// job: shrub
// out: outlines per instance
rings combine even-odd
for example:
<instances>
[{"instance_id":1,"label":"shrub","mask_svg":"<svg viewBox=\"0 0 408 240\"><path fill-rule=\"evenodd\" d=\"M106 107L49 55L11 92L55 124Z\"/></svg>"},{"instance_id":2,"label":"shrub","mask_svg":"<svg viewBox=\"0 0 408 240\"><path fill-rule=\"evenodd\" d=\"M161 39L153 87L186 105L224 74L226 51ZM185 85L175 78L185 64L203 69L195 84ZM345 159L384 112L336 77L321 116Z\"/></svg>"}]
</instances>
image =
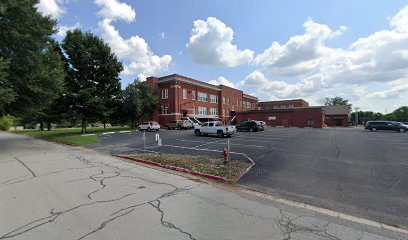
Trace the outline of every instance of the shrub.
<instances>
[{"instance_id":1,"label":"shrub","mask_svg":"<svg viewBox=\"0 0 408 240\"><path fill-rule=\"evenodd\" d=\"M9 115L5 115L1 117L0 118L0 130L5 131L9 130L13 125L13 118Z\"/></svg>"}]
</instances>

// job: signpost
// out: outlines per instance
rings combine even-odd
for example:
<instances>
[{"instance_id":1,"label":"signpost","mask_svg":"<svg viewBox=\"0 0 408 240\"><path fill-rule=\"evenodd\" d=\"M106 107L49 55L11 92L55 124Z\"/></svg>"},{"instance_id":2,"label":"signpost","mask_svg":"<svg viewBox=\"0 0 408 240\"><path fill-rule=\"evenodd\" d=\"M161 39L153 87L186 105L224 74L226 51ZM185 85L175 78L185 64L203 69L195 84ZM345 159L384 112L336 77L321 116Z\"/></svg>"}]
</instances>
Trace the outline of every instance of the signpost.
<instances>
[{"instance_id":1,"label":"signpost","mask_svg":"<svg viewBox=\"0 0 408 240\"><path fill-rule=\"evenodd\" d=\"M146 152L146 136L144 131L142 134L142 135L144 150L145 154Z\"/></svg>"}]
</instances>

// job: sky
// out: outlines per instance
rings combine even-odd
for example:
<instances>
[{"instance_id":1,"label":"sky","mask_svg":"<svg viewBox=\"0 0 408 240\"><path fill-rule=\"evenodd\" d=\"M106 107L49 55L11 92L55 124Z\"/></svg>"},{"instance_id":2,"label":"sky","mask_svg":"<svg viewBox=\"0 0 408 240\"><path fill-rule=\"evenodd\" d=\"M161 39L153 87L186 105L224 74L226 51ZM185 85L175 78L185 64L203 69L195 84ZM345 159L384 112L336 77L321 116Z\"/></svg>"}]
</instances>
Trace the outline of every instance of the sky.
<instances>
[{"instance_id":1,"label":"sky","mask_svg":"<svg viewBox=\"0 0 408 240\"><path fill-rule=\"evenodd\" d=\"M357 1L345 0L278 1L260 0L247 1L243 0L228 1L224 0L151 0L147 1L123 0L40 0L37 9L44 15L50 15L58 21L56 39L61 41L69 29L79 28L84 31L89 31L102 38L124 64L124 70L121 74L122 88L137 79L142 81L149 76L159 77L171 74L177 74L214 84L221 84L236 87L263 100L304 99L312 105L323 105L325 97L341 96L361 110L388 113L401 106L408 105L408 1L362 0Z\"/></svg>"}]
</instances>

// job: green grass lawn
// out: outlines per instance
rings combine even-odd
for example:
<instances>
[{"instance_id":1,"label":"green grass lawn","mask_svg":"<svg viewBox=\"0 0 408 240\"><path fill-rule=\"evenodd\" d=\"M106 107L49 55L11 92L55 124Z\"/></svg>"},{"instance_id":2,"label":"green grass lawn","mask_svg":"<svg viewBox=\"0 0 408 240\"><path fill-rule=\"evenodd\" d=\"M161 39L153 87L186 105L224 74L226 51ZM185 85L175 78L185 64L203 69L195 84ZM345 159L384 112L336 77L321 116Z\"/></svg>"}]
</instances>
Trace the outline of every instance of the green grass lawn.
<instances>
[{"instance_id":1,"label":"green grass lawn","mask_svg":"<svg viewBox=\"0 0 408 240\"><path fill-rule=\"evenodd\" d=\"M99 144L99 139L95 136L84 136L76 135L74 136L68 136L51 138L54 140L58 142L62 142L71 144L77 146L83 146L90 145Z\"/></svg>"},{"instance_id":2,"label":"green grass lawn","mask_svg":"<svg viewBox=\"0 0 408 240\"><path fill-rule=\"evenodd\" d=\"M81 146L94 144L98 144L100 142L96 136L81 136L81 128L62 128L60 129L55 129L48 131L31 130L29 131L26 130L22 131L17 131L15 132L20 133L35 137L42 138L53 141L70 143L76 146ZM110 127L105 129L103 128L87 128L87 134L95 133L112 132L122 131L127 130L131 130L131 127Z\"/></svg>"}]
</instances>

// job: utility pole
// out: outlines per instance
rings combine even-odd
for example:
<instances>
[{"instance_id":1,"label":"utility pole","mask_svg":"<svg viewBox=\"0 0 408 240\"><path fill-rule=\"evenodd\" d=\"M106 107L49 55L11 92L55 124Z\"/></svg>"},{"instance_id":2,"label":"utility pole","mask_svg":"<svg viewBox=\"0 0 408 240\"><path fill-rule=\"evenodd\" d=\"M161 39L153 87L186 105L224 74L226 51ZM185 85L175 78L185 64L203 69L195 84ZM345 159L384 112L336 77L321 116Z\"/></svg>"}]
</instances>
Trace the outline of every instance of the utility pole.
<instances>
[{"instance_id":1,"label":"utility pole","mask_svg":"<svg viewBox=\"0 0 408 240\"><path fill-rule=\"evenodd\" d=\"M355 107L355 126L358 126L358 111L360 108L359 107Z\"/></svg>"}]
</instances>

